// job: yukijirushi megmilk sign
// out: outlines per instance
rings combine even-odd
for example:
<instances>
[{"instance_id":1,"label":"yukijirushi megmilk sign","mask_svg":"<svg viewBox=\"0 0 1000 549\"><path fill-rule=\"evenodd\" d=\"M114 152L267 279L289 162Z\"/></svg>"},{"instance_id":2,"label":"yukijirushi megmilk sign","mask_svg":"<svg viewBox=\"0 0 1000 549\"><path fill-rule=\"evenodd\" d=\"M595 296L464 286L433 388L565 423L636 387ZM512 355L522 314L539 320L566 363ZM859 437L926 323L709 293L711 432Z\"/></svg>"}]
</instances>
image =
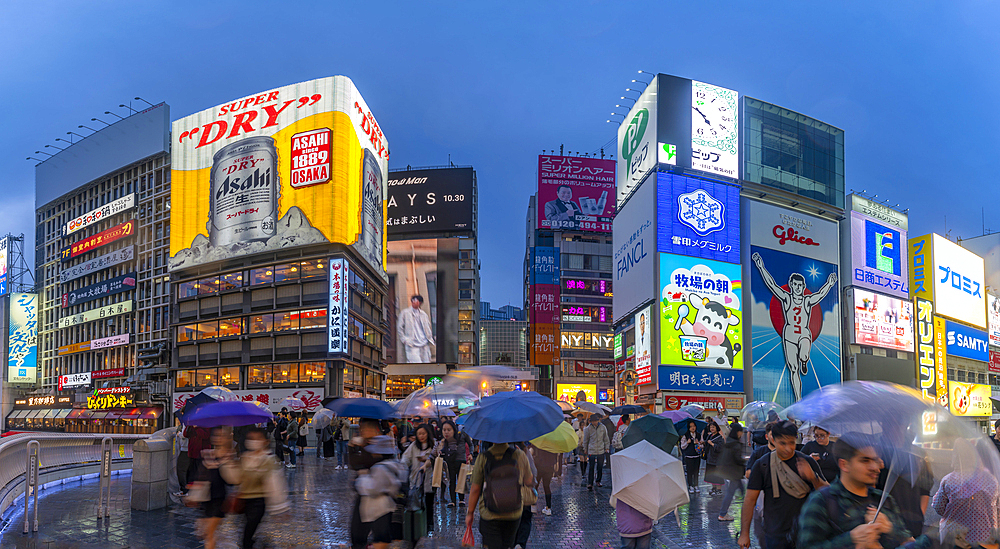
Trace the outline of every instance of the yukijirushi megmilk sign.
<instances>
[{"instance_id":1,"label":"yukijirushi megmilk sign","mask_svg":"<svg viewBox=\"0 0 1000 549\"><path fill-rule=\"evenodd\" d=\"M196 113L173 123L170 270L174 270L282 248L333 242L354 245L377 270L383 265L370 256L377 255L384 261L385 178L389 144L363 98L348 77L334 76L269 90ZM365 200L379 203L365 209ZM377 184L381 189L365 188Z\"/></svg>"}]
</instances>

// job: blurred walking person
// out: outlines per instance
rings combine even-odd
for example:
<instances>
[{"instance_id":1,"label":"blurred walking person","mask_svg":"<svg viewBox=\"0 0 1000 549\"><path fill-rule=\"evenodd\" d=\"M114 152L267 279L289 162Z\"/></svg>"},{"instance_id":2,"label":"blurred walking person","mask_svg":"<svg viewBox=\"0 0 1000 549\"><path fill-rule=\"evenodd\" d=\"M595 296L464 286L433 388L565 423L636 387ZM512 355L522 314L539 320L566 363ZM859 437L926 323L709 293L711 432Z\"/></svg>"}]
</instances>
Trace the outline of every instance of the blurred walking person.
<instances>
[{"instance_id":1,"label":"blurred walking person","mask_svg":"<svg viewBox=\"0 0 1000 549\"><path fill-rule=\"evenodd\" d=\"M718 521L723 522L734 521L733 517L729 515L729 509L737 490L746 493L743 483L745 462L743 455L743 444L742 439L743 429L740 424L734 423L731 427L730 432L721 451L716 467L716 473L719 478L724 479L726 483L718 517Z\"/></svg>"},{"instance_id":2,"label":"blurred walking person","mask_svg":"<svg viewBox=\"0 0 1000 549\"><path fill-rule=\"evenodd\" d=\"M228 459L219 467L223 478L230 485L238 485L238 498L242 503L242 512L246 518L241 545L241 549L253 549L254 537L268 507L267 497L277 495L268 492L274 489L271 485L271 477L278 468L276 461L268 451L268 443L265 431L261 428L253 427L247 431L245 441L246 451L241 454L238 460ZM274 513L279 510L272 508L270 512Z\"/></svg>"},{"instance_id":3,"label":"blurred walking person","mask_svg":"<svg viewBox=\"0 0 1000 549\"><path fill-rule=\"evenodd\" d=\"M595 483L595 468L596 470L596 485L601 488L603 475L603 463L610 446L610 438L606 428L600 421L601 417L597 414L592 414L589 419L589 423L584 430L582 443L585 453L584 458L587 464L587 490L593 491Z\"/></svg>"},{"instance_id":4,"label":"blurred walking person","mask_svg":"<svg viewBox=\"0 0 1000 549\"><path fill-rule=\"evenodd\" d=\"M544 491L545 499L545 506L542 510L542 514L546 516L552 516L552 499L551 482L560 461L559 454L552 453L541 449L532 445L531 451L537 471L537 485Z\"/></svg>"},{"instance_id":5,"label":"blurred walking person","mask_svg":"<svg viewBox=\"0 0 1000 549\"><path fill-rule=\"evenodd\" d=\"M200 504L205 518L199 519L199 534L203 541L205 549L215 549L216 543L216 531L225 514L224 505L227 494L226 483L221 474L220 468L233 458L235 454L234 445L230 428L221 426L212 428L210 436L211 448L202 450L200 454L199 470L196 474L197 481L207 483L207 499Z\"/></svg>"},{"instance_id":6,"label":"blurred walking person","mask_svg":"<svg viewBox=\"0 0 1000 549\"><path fill-rule=\"evenodd\" d=\"M373 438L365 450L377 460L369 469L361 472L355 482L355 488L360 497L359 505L360 511L360 519L365 529L371 531L374 549L386 549L392 540L392 515L396 508L394 497L400 490L401 480L405 474L405 467L395 457L396 446L394 438L390 435L381 435Z\"/></svg>"},{"instance_id":7,"label":"blurred walking person","mask_svg":"<svg viewBox=\"0 0 1000 549\"><path fill-rule=\"evenodd\" d=\"M1000 530L1000 490L997 479L988 471L973 445L967 440L959 438L954 443L952 464L954 471L944 476L932 501L933 508L940 516L939 534L943 547L969 548L996 547Z\"/></svg>"},{"instance_id":8,"label":"blurred walking person","mask_svg":"<svg viewBox=\"0 0 1000 549\"><path fill-rule=\"evenodd\" d=\"M441 456L447 469L449 485L449 498L447 502L447 507L455 507L459 500L464 503L465 495L456 493L459 471L462 465L466 463L467 457L471 450L465 436L458 431L457 426L449 420L444 422L441 430L443 437L439 444Z\"/></svg>"},{"instance_id":9,"label":"blurred walking person","mask_svg":"<svg viewBox=\"0 0 1000 549\"><path fill-rule=\"evenodd\" d=\"M411 490L417 487L422 487L424 495L424 507L428 533L433 532L434 528L434 499L436 490L432 485L432 475L434 460L436 456L434 436L430 425L424 424L416 428L416 439L404 452L401 461L408 471Z\"/></svg>"}]
</instances>

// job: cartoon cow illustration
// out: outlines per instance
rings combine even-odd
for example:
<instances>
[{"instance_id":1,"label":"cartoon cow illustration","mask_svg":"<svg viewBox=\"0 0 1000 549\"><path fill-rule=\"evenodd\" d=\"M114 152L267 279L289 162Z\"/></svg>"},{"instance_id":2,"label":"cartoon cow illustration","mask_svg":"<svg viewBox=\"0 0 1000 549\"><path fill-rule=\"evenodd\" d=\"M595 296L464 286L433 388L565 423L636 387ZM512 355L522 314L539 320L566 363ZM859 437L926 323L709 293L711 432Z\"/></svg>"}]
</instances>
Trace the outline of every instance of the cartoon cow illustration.
<instances>
[{"instance_id":1,"label":"cartoon cow illustration","mask_svg":"<svg viewBox=\"0 0 1000 549\"><path fill-rule=\"evenodd\" d=\"M690 311L686 302L678 307L678 319L675 324L674 329L688 336L698 336L707 338L707 355L703 361L695 362L699 366L732 368L736 354L740 352L742 347L738 343L734 345L727 336L728 327L739 325L740 319L734 315L720 303L702 297L691 292L688 296L688 302L696 311L694 324L687 317Z\"/></svg>"}]
</instances>

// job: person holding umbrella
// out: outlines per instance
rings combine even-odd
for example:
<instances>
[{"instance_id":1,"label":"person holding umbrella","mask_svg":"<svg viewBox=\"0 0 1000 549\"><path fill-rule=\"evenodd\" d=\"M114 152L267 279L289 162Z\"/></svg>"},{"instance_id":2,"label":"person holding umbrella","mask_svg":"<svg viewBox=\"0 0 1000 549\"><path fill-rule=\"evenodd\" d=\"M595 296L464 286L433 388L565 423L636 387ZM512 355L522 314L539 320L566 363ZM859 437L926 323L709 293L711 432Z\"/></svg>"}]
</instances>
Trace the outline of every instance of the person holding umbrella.
<instances>
[{"instance_id":1,"label":"person holding umbrella","mask_svg":"<svg viewBox=\"0 0 1000 549\"><path fill-rule=\"evenodd\" d=\"M817 463L810 457L796 450L797 428L793 422L787 420L772 425L771 440L775 448L769 455L758 460L752 468L742 510L740 536L738 542L741 549L747 549L750 545L749 531L754 508L760 493L764 494L763 518L764 546L768 549L791 549L796 547L792 534L793 526L810 492L828 486Z\"/></svg>"},{"instance_id":2,"label":"person holding umbrella","mask_svg":"<svg viewBox=\"0 0 1000 549\"><path fill-rule=\"evenodd\" d=\"M841 547L930 547L930 540L922 535L918 543L907 529L894 499L890 495L877 513L877 508L882 498L882 492L874 488L882 463L868 436L857 433L847 433L834 444L834 451L840 471L839 477L830 485L810 495L801 510L796 547L814 549L831 549ZM992 512L996 515L995 498Z\"/></svg>"},{"instance_id":3,"label":"person holding umbrella","mask_svg":"<svg viewBox=\"0 0 1000 549\"><path fill-rule=\"evenodd\" d=\"M610 446L610 438L606 428L601 422L601 415L592 413L589 418L589 424L584 430L583 437L584 459L589 465L587 469L587 489L592 491L595 483L595 468L596 470L596 485L601 488L603 475L603 465L605 458L605 454L609 452Z\"/></svg>"},{"instance_id":4,"label":"person holding umbrella","mask_svg":"<svg viewBox=\"0 0 1000 549\"><path fill-rule=\"evenodd\" d=\"M252 426L247 430L245 442L246 450L236 459L229 459L222 462L220 469L222 477L229 485L239 485L238 498L243 502L243 513L246 517L241 548L252 549L254 543L253 539L267 507L267 498L276 494L268 494L269 479L278 469L277 463L268 451L268 443L265 431L258 427Z\"/></svg>"},{"instance_id":5,"label":"person holding umbrella","mask_svg":"<svg viewBox=\"0 0 1000 549\"><path fill-rule=\"evenodd\" d=\"M704 440L702 435L698 430L698 426L693 420L687 423L687 429L681 437L680 442L680 446L684 459L683 461L685 468L689 494L700 492L698 485L698 479L700 467L701 455L704 444Z\"/></svg>"}]
</instances>

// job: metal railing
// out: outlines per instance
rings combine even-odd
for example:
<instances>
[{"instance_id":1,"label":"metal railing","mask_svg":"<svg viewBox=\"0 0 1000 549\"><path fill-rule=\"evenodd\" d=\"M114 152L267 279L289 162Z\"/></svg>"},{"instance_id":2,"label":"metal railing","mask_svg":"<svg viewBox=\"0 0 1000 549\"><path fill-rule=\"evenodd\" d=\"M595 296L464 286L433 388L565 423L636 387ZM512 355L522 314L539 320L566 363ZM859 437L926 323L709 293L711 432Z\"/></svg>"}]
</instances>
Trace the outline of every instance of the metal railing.
<instances>
[{"instance_id":1,"label":"metal railing","mask_svg":"<svg viewBox=\"0 0 1000 549\"><path fill-rule=\"evenodd\" d=\"M25 505L29 491L25 481L34 485L30 488L35 492L35 513L37 517L37 490L50 482L93 473L101 473L103 450L109 449L112 462L132 462L132 445L135 441L149 437L150 435L61 433L23 433L3 438L0 442L0 514L4 513L21 493L25 493ZM33 454L37 469L30 466ZM29 442L33 450L30 455L28 451ZM108 474L112 463L108 462ZM25 512L26 522L28 514L26 507ZM34 528L37 532L37 518Z\"/></svg>"}]
</instances>

